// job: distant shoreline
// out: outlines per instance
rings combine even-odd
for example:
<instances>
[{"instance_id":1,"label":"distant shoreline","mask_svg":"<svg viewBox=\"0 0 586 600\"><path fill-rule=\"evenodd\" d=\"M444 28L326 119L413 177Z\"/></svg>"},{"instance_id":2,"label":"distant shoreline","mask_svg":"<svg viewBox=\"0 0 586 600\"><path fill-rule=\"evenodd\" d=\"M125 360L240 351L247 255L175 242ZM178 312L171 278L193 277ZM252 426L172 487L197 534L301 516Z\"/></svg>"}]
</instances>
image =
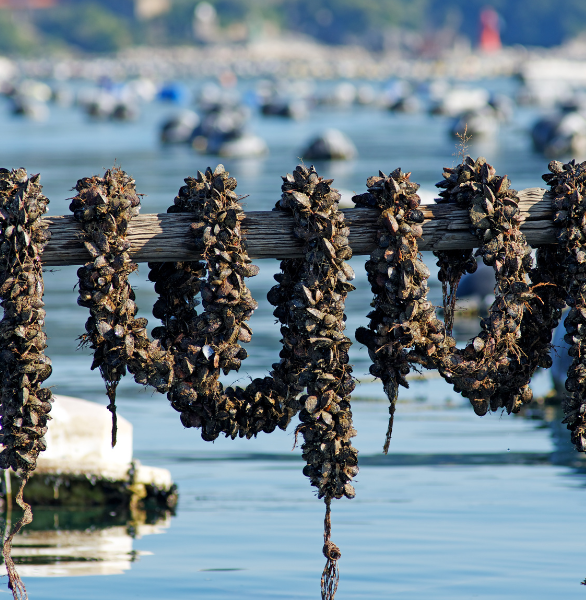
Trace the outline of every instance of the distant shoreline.
<instances>
[{"instance_id":1,"label":"distant shoreline","mask_svg":"<svg viewBox=\"0 0 586 600\"><path fill-rule=\"evenodd\" d=\"M73 79L95 79L106 75L117 81L135 77L148 77L155 80L215 78L228 71L242 79L265 77L293 79L356 79L384 81L394 77L421 81L439 78L465 81L486 78L517 76L532 79L545 71L549 77L557 80L573 78L579 73L579 84L586 80L586 69L579 60L586 57L586 42L577 41L552 49L539 48L507 47L489 55L466 48L455 47L436 58L413 57L401 52L375 53L358 46L328 46L302 36L267 38L249 43L199 46L183 46L159 48L135 47L126 49L115 54L90 56L58 55L40 58L8 58L0 56L0 80L22 77Z\"/></svg>"}]
</instances>

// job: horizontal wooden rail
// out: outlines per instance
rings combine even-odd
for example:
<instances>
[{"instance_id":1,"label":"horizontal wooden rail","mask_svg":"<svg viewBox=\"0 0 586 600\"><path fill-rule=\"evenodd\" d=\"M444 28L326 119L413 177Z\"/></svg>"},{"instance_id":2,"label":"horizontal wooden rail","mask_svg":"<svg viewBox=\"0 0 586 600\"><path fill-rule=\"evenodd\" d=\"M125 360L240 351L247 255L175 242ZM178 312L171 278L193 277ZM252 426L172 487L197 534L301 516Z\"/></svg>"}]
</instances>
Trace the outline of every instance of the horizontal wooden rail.
<instances>
[{"instance_id":1,"label":"horizontal wooden rail","mask_svg":"<svg viewBox=\"0 0 586 600\"><path fill-rule=\"evenodd\" d=\"M142 214L132 220L128 232L128 237L132 244L130 254L136 262L155 262L197 260L200 255L188 249L192 243L189 227L193 217L188 213L169 214ZM301 256L302 243L293 236L293 222L291 217L277 211L247 212L243 225L243 231L251 258L292 258ZM477 238L469 232L470 221L466 211L443 205L425 205L421 207L424 214L423 237L419 246L421 250L440 250L473 248L479 245ZM43 264L47 266L76 265L90 260L90 256L80 240L81 228L72 216L46 217L52 237L43 254ZM550 199L543 188L528 188L519 192L521 210L525 219L522 228L531 246L555 243ZM350 232L349 242L354 254L369 254L375 246L375 234L377 214L373 209L343 209Z\"/></svg>"}]
</instances>

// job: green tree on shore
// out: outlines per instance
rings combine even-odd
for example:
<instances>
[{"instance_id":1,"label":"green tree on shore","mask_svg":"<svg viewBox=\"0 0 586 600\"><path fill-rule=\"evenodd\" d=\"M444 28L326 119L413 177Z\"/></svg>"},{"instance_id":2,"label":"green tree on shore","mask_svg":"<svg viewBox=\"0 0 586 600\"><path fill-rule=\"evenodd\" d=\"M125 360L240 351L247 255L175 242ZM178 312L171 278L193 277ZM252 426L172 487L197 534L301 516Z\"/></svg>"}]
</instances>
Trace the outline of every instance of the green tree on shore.
<instances>
[{"instance_id":1,"label":"green tree on shore","mask_svg":"<svg viewBox=\"0 0 586 600\"><path fill-rule=\"evenodd\" d=\"M582 0L564 0L563 7L558 0L532 0L530 8L526 0L360 0L221 0L207 0L216 10L220 27L228 27L235 24L246 24L249 31L258 31L258 23L271 22L282 30L303 33L330 44L362 43L368 46L377 37L381 39L390 31L431 32L445 28L466 36L475 44L478 37L480 12L487 5L491 6L501 15L501 39L506 46L515 44L553 46L586 31L586 2ZM192 25L194 10L200 0L170 0L170 10L145 21L138 20L135 14L135 0L62 0L57 6L41 10L14 10L0 7L0 53L13 54L45 52L50 49L61 48L90 53L110 52L135 44L177 45L194 42Z\"/></svg>"}]
</instances>

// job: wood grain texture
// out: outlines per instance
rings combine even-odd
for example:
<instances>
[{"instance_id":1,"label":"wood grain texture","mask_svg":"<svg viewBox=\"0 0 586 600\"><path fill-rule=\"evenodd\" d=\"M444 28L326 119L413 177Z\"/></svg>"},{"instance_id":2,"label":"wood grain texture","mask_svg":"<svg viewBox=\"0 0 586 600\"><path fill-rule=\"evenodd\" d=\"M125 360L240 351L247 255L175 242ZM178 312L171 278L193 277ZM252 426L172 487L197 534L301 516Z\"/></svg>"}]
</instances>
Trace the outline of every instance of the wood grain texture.
<instances>
[{"instance_id":1,"label":"wood grain texture","mask_svg":"<svg viewBox=\"0 0 586 600\"><path fill-rule=\"evenodd\" d=\"M193 250L189 229L192 219L189 213L169 214L164 213L140 215L132 220L128 232L128 237L132 244L130 254L135 262L155 262L197 260L200 256ZM256 211L247 213L242 225L243 232L251 258L292 258L301 256L302 243L293 236L293 221L291 217L275 211ZM476 237L469 232L470 222L466 211L443 205L425 205L420 208L424 212L423 237L419 244L420 250L442 250L477 247L479 243ZM44 266L81 265L91 258L81 242L81 227L72 216L45 217L52 237L43 254ZM536 246L555 243L550 197L543 188L528 188L519 192L521 210L525 220L521 227L530 245ZM355 255L369 254L375 246L377 211L370 209L343 209L350 232L349 243Z\"/></svg>"}]
</instances>

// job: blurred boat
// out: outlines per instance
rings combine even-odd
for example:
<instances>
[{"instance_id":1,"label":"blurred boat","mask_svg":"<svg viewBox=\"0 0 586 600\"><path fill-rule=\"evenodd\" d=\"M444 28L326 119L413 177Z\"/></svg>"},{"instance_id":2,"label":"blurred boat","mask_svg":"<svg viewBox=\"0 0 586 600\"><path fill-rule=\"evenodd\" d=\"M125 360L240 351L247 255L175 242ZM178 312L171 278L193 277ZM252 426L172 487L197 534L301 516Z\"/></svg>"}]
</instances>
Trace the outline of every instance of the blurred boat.
<instances>
[{"instance_id":1,"label":"blurred boat","mask_svg":"<svg viewBox=\"0 0 586 600\"><path fill-rule=\"evenodd\" d=\"M474 139L479 138L486 138L495 136L499 130L499 120L495 111L492 107L488 105L479 109L463 112L454 119L450 128L450 133L452 137L462 139L464 135L470 136Z\"/></svg>"},{"instance_id":2,"label":"blurred boat","mask_svg":"<svg viewBox=\"0 0 586 600\"><path fill-rule=\"evenodd\" d=\"M83 100L82 107L88 116L99 120L109 118L112 113L113 112L117 102L113 94L102 90L96 90L94 94Z\"/></svg>"},{"instance_id":3,"label":"blurred boat","mask_svg":"<svg viewBox=\"0 0 586 600\"><path fill-rule=\"evenodd\" d=\"M567 393L565 386L568 370L572 362L572 358L568 352L570 345L564 339L566 332L564 322L565 314L554 333L552 341L553 349L551 354L553 363L550 372L555 391L559 397L563 398Z\"/></svg>"},{"instance_id":4,"label":"blurred boat","mask_svg":"<svg viewBox=\"0 0 586 600\"><path fill-rule=\"evenodd\" d=\"M479 261L477 269L474 273L467 273L462 276L458 288L457 295L459 299L469 299L475 301L480 305L488 306L494 299L494 292L496 281L493 268L486 265L481 261Z\"/></svg>"},{"instance_id":5,"label":"blurred boat","mask_svg":"<svg viewBox=\"0 0 586 600\"><path fill-rule=\"evenodd\" d=\"M260 137L245 131L238 131L238 132L223 134L216 134L208 138L206 146L200 150L219 156L233 158L243 158L263 156L268 153L268 147L265 141Z\"/></svg>"},{"instance_id":6,"label":"blurred boat","mask_svg":"<svg viewBox=\"0 0 586 600\"><path fill-rule=\"evenodd\" d=\"M160 129L160 141L166 144L190 144L194 136L194 132L201 120L199 116L195 111L184 109L167 119L162 125Z\"/></svg>"},{"instance_id":7,"label":"blurred boat","mask_svg":"<svg viewBox=\"0 0 586 600\"><path fill-rule=\"evenodd\" d=\"M431 109L432 114L451 116L453 117L468 111L475 111L484 108L488 105L490 98L489 92L483 88L457 88L446 89L440 96L439 92L435 100L432 102Z\"/></svg>"},{"instance_id":8,"label":"blurred boat","mask_svg":"<svg viewBox=\"0 0 586 600\"><path fill-rule=\"evenodd\" d=\"M261 113L266 116L275 116L287 118L295 120L300 120L306 118L309 112L308 104L305 100L298 98L284 98L278 96L267 99L261 106Z\"/></svg>"},{"instance_id":9,"label":"blurred boat","mask_svg":"<svg viewBox=\"0 0 586 600\"><path fill-rule=\"evenodd\" d=\"M134 102L130 101L118 101L115 105L110 115L110 120L121 121L127 121L136 120L139 116L140 112L138 106Z\"/></svg>"},{"instance_id":10,"label":"blurred boat","mask_svg":"<svg viewBox=\"0 0 586 600\"><path fill-rule=\"evenodd\" d=\"M358 105L367 106L374 105L378 100L378 95L376 90L373 85L367 83L363 83L357 88L356 97L356 102Z\"/></svg>"},{"instance_id":11,"label":"blurred boat","mask_svg":"<svg viewBox=\"0 0 586 600\"><path fill-rule=\"evenodd\" d=\"M388 107L390 111L394 112L407 113L412 113L410 114L421 112L423 108L422 100L414 94L409 94L399 98L395 101Z\"/></svg>"},{"instance_id":12,"label":"blurred boat","mask_svg":"<svg viewBox=\"0 0 586 600\"><path fill-rule=\"evenodd\" d=\"M135 120L139 117L140 111L137 99L129 97L125 94L116 94L109 91L96 89L92 92L88 92L80 98L81 105L86 114L93 119L98 120L105 120L130 121Z\"/></svg>"},{"instance_id":13,"label":"blurred boat","mask_svg":"<svg viewBox=\"0 0 586 600\"><path fill-rule=\"evenodd\" d=\"M572 155L577 158L586 156L586 110L573 106L566 106L556 113L542 117L535 122L531 130L531 136L533 144L535 150L550 158Z\"/></svg>"},{"instance_id":14,"label":"blurred boat","mask_svg":"<svg viewBox=\"0 0 586 600\"><path fill-rule=\"evenodd\" d=\"M16 94L10 98L10 110L13 115L36 121L45 121L49 116L49 108L45 103L37 100Z\"/></svg>"},{"instance_id":15,"label":"blurred boat","mask_svg":"<svg viewBox=\"0 0 586 600\"><path fill-rule=\"evenodd\" d=\"M189 98L189 93L185 85L175 82L167 82L161 86L155 97L160 101L177 104L184 104L188 102Z\"/></svg>"},{"instance_id":16,"label":"blurred boat","mask_svg":"<svg viewBox=\"0 0 586 600\"><path fill-rule=\"evenodd\" d=\"M317 136L311 139L305 148L301 153L302 158L306 160L347 160L354 159L358 154L355 146L348 136L337 129L327 129Z\"/></svg>"},{"instance_id":17,"label":"blurred boat","mask_svg":"<svg viewBox=\"0 0 586 600\"><path fill-rule=\"evenodd\" d=\"M206 109L199 123L192 132L191 145L199 152L234 158L258 157L264 155L268 152L268 147L265 141L247 130L250 114L250 110L244 105L220 102L211 104L208 97L208 103L203 105Z\"/></svg>"}]
</instances>

